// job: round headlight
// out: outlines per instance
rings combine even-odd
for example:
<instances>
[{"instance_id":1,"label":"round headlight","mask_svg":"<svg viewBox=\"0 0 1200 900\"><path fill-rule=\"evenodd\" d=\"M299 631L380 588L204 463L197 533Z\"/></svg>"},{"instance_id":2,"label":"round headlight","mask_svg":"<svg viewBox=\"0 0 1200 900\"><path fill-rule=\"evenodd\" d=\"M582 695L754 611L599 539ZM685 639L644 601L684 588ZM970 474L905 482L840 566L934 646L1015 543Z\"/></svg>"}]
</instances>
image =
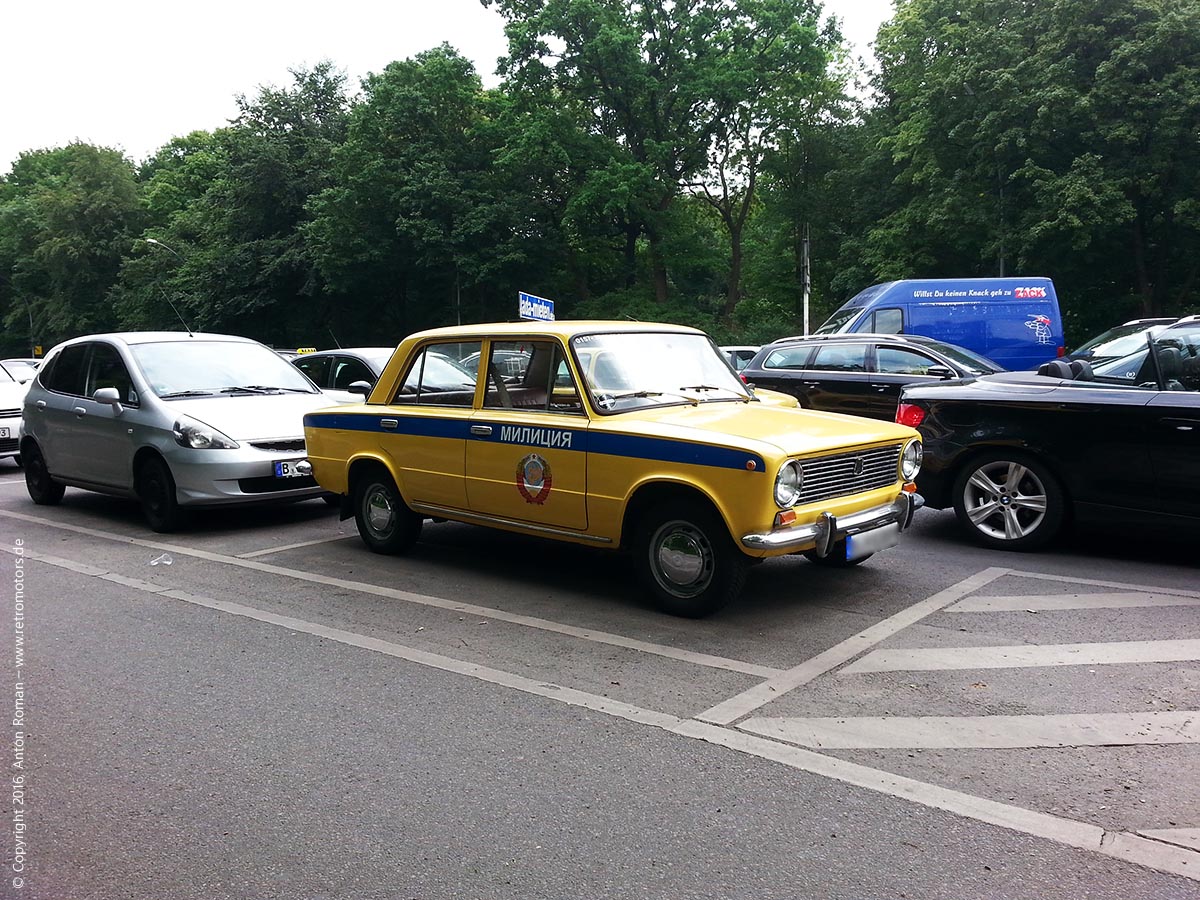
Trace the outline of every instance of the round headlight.
<instances>
[{"instance_id":1,"label":"round headlight","mask_svg":"<svg viewBox=\"0 0 1200 900\"><path fill-rule=\"evenodd\" d=\"M901 474L904 480L912 481L920 471L923 458L923 446L921 440L913 440L904 447L901 462Z\"/></svg>"},{"instance_id":2,"label":"round headlight","mask_svg":"<svg viewBox=\"0 0 1200 900\"><path fill-rule=\"evenodd\" d=\"M799 498L803 479L801 469L798 462L791 460L782 465L777 475L774 486L774 500L780 508L788 508L794 505Z\"/></svg>"}]
</instances>

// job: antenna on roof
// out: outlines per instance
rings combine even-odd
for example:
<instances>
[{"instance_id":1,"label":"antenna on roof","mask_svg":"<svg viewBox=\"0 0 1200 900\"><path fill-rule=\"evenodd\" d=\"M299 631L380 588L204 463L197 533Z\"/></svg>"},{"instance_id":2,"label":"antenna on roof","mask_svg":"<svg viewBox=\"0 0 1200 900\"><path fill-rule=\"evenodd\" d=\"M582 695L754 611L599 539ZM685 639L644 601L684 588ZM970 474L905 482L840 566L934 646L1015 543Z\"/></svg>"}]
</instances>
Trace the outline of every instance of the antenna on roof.
<instances>
[{"instance_id":1,"label":"antenna on roof","mask_svg":"<svg viewBox=\"0 0 1200 900\"><path fill-rule=\"evenodd\" d=\"M184 319L175 305L160 284L156 284L160 292L188 333L191 338L194 332ZM147 243L165 250L170 253L183 263L183 258L174 250L167 245L156 239L152 238L146 238L143 240Z\"/></svg>"},{"instance_id":2,"label":"antenna on roof","mask_svg":"<svg viewBox=\"0 0 1200 900\"><path fill-rule=\"evenodd\" d=\"M333 332L331 328L327 327L327 330L333 340L335 345L337 349L342 349L340 343Z\"/></svg>"}]
</instances>

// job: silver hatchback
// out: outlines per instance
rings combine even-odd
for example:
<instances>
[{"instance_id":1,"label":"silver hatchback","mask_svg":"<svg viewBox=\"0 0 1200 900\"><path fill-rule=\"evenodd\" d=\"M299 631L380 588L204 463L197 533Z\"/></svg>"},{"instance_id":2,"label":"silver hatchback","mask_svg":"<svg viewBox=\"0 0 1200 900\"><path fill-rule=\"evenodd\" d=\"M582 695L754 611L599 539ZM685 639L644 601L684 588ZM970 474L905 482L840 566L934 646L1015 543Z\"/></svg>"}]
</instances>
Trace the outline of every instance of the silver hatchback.
<instances>
[{"instance_id":1,"label":"silver hatchback","mask_svg":"<svg viewBox=\"0 0 1200 900\"><path fill-rule=\"evenodd\" d=\"M305 455L302 419L306 413L331 403L303 374L262 344L241 337L173 332L87 335L56 346L40 369L26 396L20 446L29 494L37 504L58 504L67 485L139 499L150 527L161 532L176 530L184 519L184 508L298 499L321 496Z\"/></svg>"}]
</instances>

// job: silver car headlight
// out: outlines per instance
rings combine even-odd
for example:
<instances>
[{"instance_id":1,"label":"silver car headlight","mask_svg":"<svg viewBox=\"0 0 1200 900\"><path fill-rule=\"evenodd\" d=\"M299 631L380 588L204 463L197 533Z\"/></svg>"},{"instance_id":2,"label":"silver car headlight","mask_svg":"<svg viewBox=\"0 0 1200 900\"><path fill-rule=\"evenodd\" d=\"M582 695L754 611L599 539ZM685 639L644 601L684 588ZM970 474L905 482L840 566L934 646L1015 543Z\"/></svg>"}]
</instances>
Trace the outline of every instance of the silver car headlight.
<instances>
[{"instance_id":1,"label":"silver car headlight","mask_svg":"<svg viewBox=\"0 0 1200 900\"><path fill-rule=\"evenodd\" d=\"M212 427L200 421L188 416L181 416L173 425L173 435L176 442L181 446L192 449L234 449L238 447L238 443Z\"/></svg>"},{"instance_id":2,"label":"silver car headlight","mask_svg":"<svg viewBox=\"0 0 1200 900\"><path fill-rule=\"evenodd\" d=\"M800 496L803 480L800 464L796 461L790 459L781 466L775 480L774 487L774 499L778 506L785 509L795 505Z\"/></svg>"},{"instance_id":3,"label":"silver car headlight","mask_svg":"<svg viewBox=\"0 0 1200 900\"><path fill-rule=\"evenodd\" d=\"M900 469L901 476L906 481L912 481L920 471L923 458L923 443L919 440L912 440L905 447L902 454Z\"/></svg>"}]
</instances>

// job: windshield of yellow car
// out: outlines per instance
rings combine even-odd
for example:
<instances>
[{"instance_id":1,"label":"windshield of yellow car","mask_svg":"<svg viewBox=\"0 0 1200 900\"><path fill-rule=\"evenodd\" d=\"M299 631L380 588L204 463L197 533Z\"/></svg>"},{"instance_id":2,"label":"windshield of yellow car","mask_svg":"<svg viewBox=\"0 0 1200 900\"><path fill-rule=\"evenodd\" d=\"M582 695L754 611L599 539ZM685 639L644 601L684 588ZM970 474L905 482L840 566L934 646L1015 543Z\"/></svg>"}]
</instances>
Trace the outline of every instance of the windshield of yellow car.
<instances>
[{"instance_id":1,"label":"windshield of yellow car","mask_svg":"<svg viewBox=\"0 0 1200 900\"><path fill-rule=\"evenodd\" d=\"M572 348L586 387L601 412L620 412L647 407L714 402L749 402L753 396L732 370L728 361L707 336L702 334L659 332L632 332L579 335L572 339Z\"/></svg>"}]
</instances>

